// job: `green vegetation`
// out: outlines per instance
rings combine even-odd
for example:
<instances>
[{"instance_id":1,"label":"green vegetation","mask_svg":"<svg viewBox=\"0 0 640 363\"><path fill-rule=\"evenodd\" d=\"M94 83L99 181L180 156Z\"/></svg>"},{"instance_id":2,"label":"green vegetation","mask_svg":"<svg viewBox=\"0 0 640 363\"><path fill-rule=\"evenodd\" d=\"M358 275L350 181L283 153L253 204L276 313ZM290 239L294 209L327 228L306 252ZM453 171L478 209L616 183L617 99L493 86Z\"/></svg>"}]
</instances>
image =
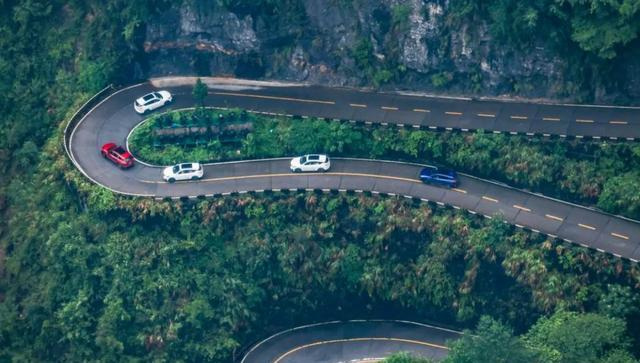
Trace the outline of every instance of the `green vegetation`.
<instances>
[{"instance_id":1,"label":"green vegetation","mask_svg":"<svg viewBox=\"0 0 640 363\"><path fill-rule=\"evenodd\" d=\"M592 313L581 314L573 312L559 311L548 318L541 318L525 335L515 337L508 327L486 316L481 318L476 330L466 335L461 339L453 343L450 355L445 359L445 363L503 362L516 363L541 362L558 363L562 362L623 363L633 363L638 362L628 350L629 344L624 320Z\"/></svg>"},{"instance_id":2,"label":"green vegetation","mask_svg":"<svg viewBox=\"0 0 640 363\"><path fill-rule=\"evenodd\" d=\"M201 78L198 78L193 88L192 93L194 99L195 99L198 106L202 107L204 106L204 102L208 94L208 87L202 82Z\"/></svg>"},{"instance_id":3,"label":"green vegetation","mask_svg":"<svg viewBox=\"0 0 640 363\"><path fill-rule=\"evenodd\" d=\"M402 199L347 194L277 193L204 200L168 202L118 196L89 182L68 160L61 145L64 123L82 102L109 83L131 79L132 63L141 50L140 35L147 17L171 5L164 1L53 1L0 2L0 115L0 169L0 323L0 361L234 361L243 346L280 329L316 320L393 317L427 320L464 327L473 326L484 315L490 315L503 325L489 324L488 333L509 338L507 348L521 350L523 345L552 361L632 362L629 351L638 352L637 336L639 267L616 258L520 231L502 223ZM256 122L254 131L239 147L245 157L314 150L439 161L484 175L503 175L514 183L557 190L637 214L637 204L630 196L616 193L633 193L640 154L634 144L548 142L544 140L490 135L416 132L392 129L365 130L335 123L268 120ZM300 13L299 2L254 2L228 1L239 12L245 4L261 3L276 20L281 10L292 15ZM384 67L396 75L396 67Z\"/></svg>"},{"instance_id":4,"label":"green vegetation","mask_svg":"<svg viewBox=\"0 0 640 363\"><path fill-rule=\"evenodd\" d=\"M392 355L383 360L384 363L433 363L434 361L424 358L416 357L404 352L400 352Z\"/></svg>"},{"instance_id":5,"label":"green vegetation","mask_svg":"<svg viewBox=\"0 0 640 363\"><path fill-rule=\"evenodd\" d=\"M638 37L640 33L640 7L636 0L607 1L591 0L541 0L529 1L507 0L493 0L480 2L473 0L453 0L450 5L448 20L455 27L472 22L487 22L491 36L497 41L501 42L504 49L512 48L519 51L528 51L535 46L543 46L548 53L565 61L564 81L561 87L565 88L567 96L589 102L594 90L602 87L615 89L627 75L619 70L626 67L617 67L638 58Z\"/></svg>"},{"instance_id":6,"label":"green vegetation","mask_svg":"<svg viewBox=\"0 0 640 363\"><path fill-rule=\"evenodd\" d=\"M214 139L199 147L185 147L173 144L155 147L152 132L159 122L158 117L153 117L133 134L130 146L135 155L151 163L166 165L185 160L195 160L203 162L288 156L313 152L325 152L335 156L345 156L414 161L447 165L477 176L492 178L553 196L586 204L594 204L606 211L640 219L640 145L633 143L567 141L482 133L460 133L419 131L390 128L371 128L311 119L300 122L294 119L266 117L235 110L235 115L243 115L245 121L254 123L253 130L237 143L223 144ZM209 119L228 112L216 110L208 110Z\"/></svg>"},{"instance_id":7,"label":"green vegetation","mask_svg":"<svg viewBox=\"0 0 640 363\"><path fill-rule=\"evenodd\" d=\"M480 320L476 329L474 332L469 332L459 340L452 344L451 351L446 361L448 363L468 363L485 362L508 363L521 363L536 362L535 353L524 344L519 338L514 336L512 331L506 326L484 315Z\"/></svg>"},{"instance_id":8,"label":"green vegetation","mask_svg":"<svg viewBox=\"0 0 640 363\"><path fill-rule=\"evenodd\" d=\"M553 46L569 46L573 40L583 52L592 53L602 59L613 59L618 55L616 51L636 39L640 33L640 8L635 0L605 2L594 0L540 0L525 2L514 0L494 0L481 4L472 0L455 0L452 5L452 17L456 20L480 18L489 19L491 33L498 39L513 45L523 46L529 44L536 39L544 40ZM539 32L544 29L551 30L547 32ZM549 25L554 25L554 29L549 29Z\"/></svg>"}]
</instances>

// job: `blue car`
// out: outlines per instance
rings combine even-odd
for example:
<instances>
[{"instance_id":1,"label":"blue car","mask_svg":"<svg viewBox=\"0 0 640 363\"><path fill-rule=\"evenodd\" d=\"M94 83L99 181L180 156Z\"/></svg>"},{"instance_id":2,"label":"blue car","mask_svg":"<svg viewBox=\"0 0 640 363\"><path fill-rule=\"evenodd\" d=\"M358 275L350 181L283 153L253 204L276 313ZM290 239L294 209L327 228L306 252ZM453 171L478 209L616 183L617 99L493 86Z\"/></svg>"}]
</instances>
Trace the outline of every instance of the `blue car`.
<instances>
[{"instance_id":1,"label":"blue car","mask_svg":"<svg viewBox=\"0 0 640 363\"><path fill-rule=\"evenodd\" d=\"M427 167L422 169L419 176L420 180L424 183L431 184L436 184L446 186L450 188L454 188L458 186L459 183L456 171L444 169L440 169L433 167Z\"/></svg>"}]
</instances>

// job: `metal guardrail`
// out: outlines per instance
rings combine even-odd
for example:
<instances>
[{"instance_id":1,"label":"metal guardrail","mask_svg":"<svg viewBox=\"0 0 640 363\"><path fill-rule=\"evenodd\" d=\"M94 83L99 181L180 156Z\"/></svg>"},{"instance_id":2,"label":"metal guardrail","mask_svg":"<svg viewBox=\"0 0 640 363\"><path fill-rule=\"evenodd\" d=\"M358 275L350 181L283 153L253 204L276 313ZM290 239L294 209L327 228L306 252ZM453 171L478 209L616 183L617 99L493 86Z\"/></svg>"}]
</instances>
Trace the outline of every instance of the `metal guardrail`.
<instances>
[{"instance_id":1,"label":"metal guardrail","mask_svg":"<svg viewBox=\"0 0 640 363\"><path fill-rule=\"evenodd\" d=\"M64 138L63 145L66 153L69 158L76 167L78 166L70 150L70 138L71 134L76 126L79 122L86 114L90 110L102 100L107 96L116 90L112 83L104 88L94 95L81 106L72 116L68 122L64 130Z\"/></svg>"}]
</instances>

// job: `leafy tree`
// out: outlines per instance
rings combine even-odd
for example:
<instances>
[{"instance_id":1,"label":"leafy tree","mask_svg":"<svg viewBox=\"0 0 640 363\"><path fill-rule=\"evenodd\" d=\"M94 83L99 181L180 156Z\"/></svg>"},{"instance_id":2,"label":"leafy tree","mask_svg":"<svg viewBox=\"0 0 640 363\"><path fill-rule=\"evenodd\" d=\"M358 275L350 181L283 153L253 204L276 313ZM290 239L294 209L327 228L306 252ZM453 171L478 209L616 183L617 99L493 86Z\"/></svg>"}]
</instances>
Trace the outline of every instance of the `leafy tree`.
<instances>
[{"instance_id":1,"label":"leafy tree","mask_svg":"<svg viewBox=\"0 0 640 363\"><path fill-rule=\"evenodd\" d=\"M615 213L631 216L635 216L640 215L640 176L636 171L617 176L613 176L604 184L602 193L598 200L598 206L603 209Z\"/></svg>"},{"instance_id":2,"label":"leafy tree","mask_svg":"<svg viewBox=\"0 0 640 363\"><path fill-rule=\"evenodd\" d=\"M358 68L368 74L370 73L374 63L373 50L373 45L368 38L361 38L356 44L353 50L353 56L356 64Z\"/></svg>"},{"instance_id":3,"label":"leafy tree","mask_svg":"<svg viewBox=\"0 0 640 363\"><path fill-rule=\"evenodd\" d=\"M624 318L634 313L637 313L640 309L639 305L640 299L637 292L636 292L628 286L625 286L609 284L607 287L607 291L600 296L600 300L598 302L598 310L601 314L613 317Z\"/></svg>"},{"instance_id":4,"label":"leafy tree","mask_svg":"<svg viewBox=\"0 0 640 363\"><path fill-rule=\"evenodd\" d=\"M559 5L571 5L571 20L572 32L571 37L586 51L595 53L599 57L605 59L613 59L617 54L617 49L637 38L640 31L640 6L636 0L609 1L589 0L555 0Z\"/></svg>"},{"instance_id":5,"label":"leafy tree","mask_svg":"<svg viewBox=\"0 0 640 363\"><path fill-rule=\"evenodd\" d=\"M607 361L607 357L624 360L624 356L615 351L625 350L628 345L628 340L625 335L626 329L624 320L608 317L592 313L582 314L572 312L560 311L550 317L540 319L531 329L524 338L529 348L539 352L542 361L547 362L585 363Z\"/></svg>"},{"instance_id":6,"label":"leafy tree","mask_svg":"<svg viewBox=\"0 0 640 363\"><path fill-rule=\"evenodd\" d=\"M513 334L510 328L484 315L480 320L476 329L474 332L468 332L461 338L451 344L451 352L443 362L450 363L464 363L497 362L524 363L535 362L536 355L517 338Z\"/></svg>"},{"instance_id":7,"label":"leafy tree","mask_svg":"<svg viewBox=\"0 0 640 363\"><path fill-rule=\"evenodd\" d=\"M206 98L208 95L208 88L206 84L202 82L201 78L197 78L196 82L193 88L192 93L193 96L199 106L202 107L204 106L204 102Z\"/></svg>"}]
</instances>

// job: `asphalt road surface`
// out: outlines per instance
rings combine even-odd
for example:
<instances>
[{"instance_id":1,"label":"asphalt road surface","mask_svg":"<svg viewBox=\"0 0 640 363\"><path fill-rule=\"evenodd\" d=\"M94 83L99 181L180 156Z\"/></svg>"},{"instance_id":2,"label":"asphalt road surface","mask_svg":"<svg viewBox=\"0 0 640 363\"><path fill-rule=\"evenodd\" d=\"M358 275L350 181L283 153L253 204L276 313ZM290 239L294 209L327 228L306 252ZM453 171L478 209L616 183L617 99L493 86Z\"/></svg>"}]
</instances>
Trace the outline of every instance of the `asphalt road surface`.
<instances>
[{"instance_id":1,"label":"asphalt road surface","mask_svg":"<svg viewBox=\"0 0 640 363\"><path fill-rule=\"evenodd\" d=\"M276 159L208 164L202 180L169 184L161 180L161 167L139 163L130 170L121 170L100 156L99 147L110 140L124 145L131 130L144 119L133 111L134 99L156 88L148 82L116 92L92 109L73 130L69 142L70 153L74 163L86 176L99 185L122 194L152 197L191 197L270 190L307 190L366 191L409 197L464 209L491 218L496 217L518 226L635 261L640 260L640 223L594 210L508 187L504 185L463 175L459 188L451 190L422 184L417 178L421 165L406 163L342 158L333 158L330 172L319 174L292 174L288 168L289 159ZM569 133L579 130L580 134L605 137L634 136L640 131L637 115L639 111L634 109L522 104L507 102L476 102L460 100L402 96L391 94L366 93L352 90L294 86L271 87L265 86L225 86L212 85L206 104L212 106L239 107L267 112L418 125L429 125L435 114L441 115L436 119L452 127L457 122L463 122L463 116L481 113L494 116L472 116L458 126L480 125L492 130L512 130L501 126L508 120L527 126L527 132L532 130L532 124L547 125L540 120L544 116L556 116L562 121L549 121L550 128L543 131L552 133L557 125L566 125L559 132ZM166 86L175 96L171 108L191 107L194 103L191 94L192 86ZM577 117L581 120L595 120L579 127L569 120ZM512 119L521 116L527 119Z\"/></svg>"},{"instance_id":2,"label":"asphalt road surface","mask_svg":"<svg viewBox=\"0 0 640 363\"><path fill-rule=\"evenodd\" d=\"M407 352L417 356L439 360L445 357L449 350L447 343L460 337L459 332L416 323L395 321L350 321L348 322L334 322L312 325L293 329L279 333L257 344L246 354L240 363L325 363L348 362L373 362L399 351Z\"/></svg>"}]
</instances>

